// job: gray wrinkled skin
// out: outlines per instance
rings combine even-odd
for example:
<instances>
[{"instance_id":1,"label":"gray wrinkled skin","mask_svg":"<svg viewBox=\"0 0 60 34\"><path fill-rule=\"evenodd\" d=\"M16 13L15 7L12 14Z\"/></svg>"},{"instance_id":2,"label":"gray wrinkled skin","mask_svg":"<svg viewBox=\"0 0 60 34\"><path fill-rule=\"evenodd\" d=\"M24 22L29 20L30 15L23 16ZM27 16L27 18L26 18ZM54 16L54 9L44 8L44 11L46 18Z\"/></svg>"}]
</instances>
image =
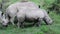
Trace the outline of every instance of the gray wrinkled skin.
<instances>
[{"instance_id":1,"label":"gray wrinkled skin","mask_svg":"<svg viewBox=\"0 0 60 34\"><path fill-rule=\"evenodd\" d=\"M17 12L20 12L22 10L33 9L37 9L38 7L38 6L34 4L36 3L31 2L19 2L15 3L9 6L6 10L6 16L8 19L8 15L11 17L9 21L14 25L14 22L13 22L15 15L16 17Z\"/></svg>"}]
</instances>

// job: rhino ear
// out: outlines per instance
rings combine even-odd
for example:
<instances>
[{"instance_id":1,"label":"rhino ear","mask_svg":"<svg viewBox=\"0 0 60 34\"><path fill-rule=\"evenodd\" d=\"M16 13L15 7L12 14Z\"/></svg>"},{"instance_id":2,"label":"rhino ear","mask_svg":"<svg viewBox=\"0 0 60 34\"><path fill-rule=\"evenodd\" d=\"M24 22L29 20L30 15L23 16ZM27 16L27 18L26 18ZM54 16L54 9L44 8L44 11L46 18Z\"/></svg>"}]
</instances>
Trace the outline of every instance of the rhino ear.
<instances>
[{"instance_id":1,"label":"rhino ear","mask_svg":"<svg viewBox=\"0 0 60 34\"><path fill-rule=\"evenodd\" d=\"M46 10L49 15L50 11L48 10Z\"/></svg>"},{"instance_id":2,"label":"rhino ear","mask_svg":"<svg viewBox=\"0 0 60 34\"><path fill-rule=\"evenodd\" d=\"M40 8L40 5L37 6Z\"/></svg>"},{"instance_id":3,"label":"rhino ear","mask_svg":"<svg viewBox=\"0 0 60 34\"><path fill-rule=\"evenodd\" d=\"M48 11L47 13L49 14L51 12Z\"/></svg>"}]
</instances>

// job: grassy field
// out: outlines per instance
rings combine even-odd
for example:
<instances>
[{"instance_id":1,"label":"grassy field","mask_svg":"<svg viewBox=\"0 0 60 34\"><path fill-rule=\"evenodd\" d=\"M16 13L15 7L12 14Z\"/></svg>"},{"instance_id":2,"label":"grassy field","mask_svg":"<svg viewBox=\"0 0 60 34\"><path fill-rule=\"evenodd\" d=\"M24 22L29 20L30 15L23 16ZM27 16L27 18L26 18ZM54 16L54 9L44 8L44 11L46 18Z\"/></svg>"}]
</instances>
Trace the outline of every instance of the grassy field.
<instances>
[{"instance_id":1,"label":"grassy field","mask_svg":"<svg viewBox=\"0 0 60 34\"><path fill-rule=\"evenodd\" d=\"M54 21L52 25L45 25L44 21L40 27L34 27L34 26L25 28L21 29L23 28L18 29L16 26L8 25L10 26L5 29L0 29L0 34L60 34L60 15L58 15L54 12L51 11L49 14L49 15L53 20ZM39 5L39 1L38 3L39 0L34 1L36 0L31 0L34 2L38 5ZM51 3L53 2L53 0L49 0L47 3L48 5L48 2ZM16 2L16 0L11 1L13 0L9 1L12 3ZM46 7L45 5L44 9ZM46 1L47 1L48 0L46 0Z\"/></svg>"}]
</instances>

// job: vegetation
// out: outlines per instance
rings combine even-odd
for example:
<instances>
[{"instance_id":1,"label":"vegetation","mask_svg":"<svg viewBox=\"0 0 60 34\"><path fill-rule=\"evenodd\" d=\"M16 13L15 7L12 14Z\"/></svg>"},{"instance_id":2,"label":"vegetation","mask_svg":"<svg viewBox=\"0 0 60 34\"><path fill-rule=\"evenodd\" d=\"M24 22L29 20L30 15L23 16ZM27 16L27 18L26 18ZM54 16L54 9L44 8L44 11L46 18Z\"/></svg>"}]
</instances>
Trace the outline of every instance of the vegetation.
<instances>
[{"instance_id":1,"label":"vegetation","mask_svg":"<svg viewBox=\"0 0 60 34\"><path fill-rule=\"evenodd\" d=\"M2 29L0 28L0 34L60 34L60 15L56 14L57 11L59 13L60 10L56 10L56 9L60 9L59 7L60 7L60 2L57 2L58 0L30 0L36 3L37 5L40 5L42 9L42 8L47 10L50 11L49 15L53 19L54 22L53 23L52 25L45 25L45 23L43 22L42 25L40 27L34 27L32 26L32 27L27 27L27 28L24 28L22 29L20 28L19 30L16 26L9 25L6 29ZM5 4L6 7L5 7L5 10L10 4L17 2L17 1L20 1L20 0L10 0L8 2L6 2L6 4ZM53 10L53 4L55 6ZM57 7L55 5L59 5ZM6 0L7 1L7 0ZM55 5L54 4L55 4ZM59 7L58 7L59 6ZM4 8L4 7L3 7Z\"/></svg>"},{"instance_id":2,"label":"vegetation","mask_svg":"<svg viewBox=\"0 0 60 34\"><path fill-rule=\"evenodd\" d=\"M0 9L1 7L2 0L0 0Z\"/></svg>"}]
</instances>

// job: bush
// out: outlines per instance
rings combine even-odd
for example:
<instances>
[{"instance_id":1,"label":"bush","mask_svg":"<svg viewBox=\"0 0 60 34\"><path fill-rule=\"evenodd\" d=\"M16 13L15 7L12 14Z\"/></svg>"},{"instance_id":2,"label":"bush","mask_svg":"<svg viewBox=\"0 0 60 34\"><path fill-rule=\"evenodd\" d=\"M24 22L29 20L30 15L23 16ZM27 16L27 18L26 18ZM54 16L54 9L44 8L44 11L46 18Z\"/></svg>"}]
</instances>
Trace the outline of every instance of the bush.
<instances>
[{"instance_id":1,"label":"bush","mask_svg":"<svg viewBox=\"0 0 60 34\"><path fill-rule=\"evenodd\" d=\"M0 11L2 7L2 0L0 0Z\"/></svg>"},{"instance_id":2,"label":"bush","mask_svg":"<svg viewBox=\"0 0 60 34\"><path fill-rule=\"evenodd\" d=\"M3 12L5 12L7 7L13 3L19 0L2 0L2 8Z\"/></svg>"},{"instance_id":3,"label":"bush","mask_svg":"<svg viewBox=\"0 0 60 34\"><path fill-rule=\"evenodd\" d=\"M47 9L51 11L52 10L54 10L58 15L60 12L60 0L55 0L55 2L51 4L52 6Z\"/></svg>"}]
</instances>

